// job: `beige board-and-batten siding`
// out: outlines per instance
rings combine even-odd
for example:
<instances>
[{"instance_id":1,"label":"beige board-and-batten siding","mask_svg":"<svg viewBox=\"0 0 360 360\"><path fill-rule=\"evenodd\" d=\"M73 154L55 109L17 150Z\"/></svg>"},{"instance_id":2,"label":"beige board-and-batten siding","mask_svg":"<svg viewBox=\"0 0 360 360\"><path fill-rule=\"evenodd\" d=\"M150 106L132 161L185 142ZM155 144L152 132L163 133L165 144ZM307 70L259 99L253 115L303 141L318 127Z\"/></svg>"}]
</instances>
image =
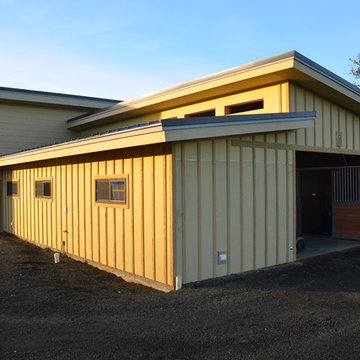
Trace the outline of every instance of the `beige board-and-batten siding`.
<instances>
[{"instance_id":1,"label":"beige board-and-batten siding","mask_svg":"<svg viewBox=\"0 0 360 360\"><path fill-rule=\"evenodd\" d=\"M206 279L292 261L296 258L295 249L294 176L295 172L294 151L252 146L243 146L229 138L211 140L193 141L175 144L173 148L174 158L174 197L175 255L175 275L182 276L184 283ZM227 263L218 264L217 257L218 251L227 253Z\"/></svg>"},{"instance_id":2,"label":"beige board-and-batten siding","mask_svg":"<svg viewBox=\"0 0 360 360\"><path fill-rule=\"evenodd\" d=\"M171 149L167 146L146 147L141 150L121 150L49 161L21 165L10 168L2 169L2 229L40 245L63 251L80 259L86 260L95 265L111 271L118 270L122 276L135 275L128 280L137 281L165 290L174 288L173 263L172 187L172 160ZM100 175L123 175L128 175L129 204L127 208L122 208L99 206L95 205L95 177ZM53 196L51 201L35 200L35 180L40 178L52 179ZM6 183L13 179L19 179L19 198L12 198L6 195Z\"/></svg>"},{"instance_id":3,"label":"beige board-and-batten siding","mask_svg":"<svg viewBox=\"0 0 360 360\"><path fill-rule=\"evenodd\" d=\"M77 133L66 128L66 119L84 114L85 110L51 107L47 106L6 103L0 103L0 122L1 126L0 139L0 154L5 154L20 150L27 149L74 137Z\"/></svg>"},{"instance_id":4,"label":"beige board-and-batten siding","mask_svg":"<svg viewBox=\"0 0 360 360\"><path fill-rule=\"evenodd\" d=\"M290 111L316 111L316 118L314 128L298 130L286 140L290 144L294 144L300 147L309 147L309 151L319 149L355 150L360 150L360 116L336 103L329 100L324 97L293 83L290 83ZM337 139L337 132L341 132L341 146L338 146Z\"/></svg>"}]
</instances>

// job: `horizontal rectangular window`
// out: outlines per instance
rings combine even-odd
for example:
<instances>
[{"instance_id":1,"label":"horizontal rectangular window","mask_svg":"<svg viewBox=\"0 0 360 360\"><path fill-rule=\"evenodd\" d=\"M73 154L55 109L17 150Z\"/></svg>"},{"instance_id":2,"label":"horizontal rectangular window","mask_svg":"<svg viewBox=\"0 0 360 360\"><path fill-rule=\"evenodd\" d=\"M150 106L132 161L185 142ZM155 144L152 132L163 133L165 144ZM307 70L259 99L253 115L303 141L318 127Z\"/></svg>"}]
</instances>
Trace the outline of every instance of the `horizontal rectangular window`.
<instances>
[{"instance_id":1,"label":"horizontal rectangular window","mask_svg":"<svg viewBox=\"0 0 360 360\"><path fill-rule=\"evenodd\" d=\"M108 177L110 178L104 177L106 178L99 178L95 179L96 203L112 204L125 205L127 204L127 177Z\"/></svg>"},{"instance_id":2,"label":"horizontal rectangular window","mask_svg":"<svg viewBox=\"0 0 360 360\"><path fill-rule=\"evenodd\" d=\"M52 197L52 180L36 180L35 183L35 197L41 199L51 199Z\"/></svg>"},{"instance_id":3,"label":"horizontal rectangular window","mask_svg":"<svg viewBox=\"0 0 360 360\"><path fill-rule=\"evenodd\" d=\"M160 120L166 120L177 119L177 116L173 116L175 117L171 117L162 119Z\"/></svg>"},{"instance_id":4,"label":"horizontal rectangular window","mask_svg":"<svg viewBox=\"0 0 360 360\"><path fill-rule=\"evenodd\" d=\"M18 195L18 183L17 179L16 181L12 180L14 181L8 181L7 184L7 196L13 197L17 197Z\"/></svg>"},{"instance_id":5,"label":"horizontal rectangular window","mask_svg":"<svg viewBox=\"0 0 360 360\"><path fill-rule=\"evenodd\" d=\"M237 104L231 105L225 107L225 114L227 115L245 112L254 110L263 109L264 107L264 101L265 100L261 99L260 100L256 100L254 101Z\"/></svg>"},{"instance_id":6,"label":"horizontal rectangular window","mask_svg":"<svg viewBox=\"0 0 360 360\"><path fill-rule=\"evenodd\" d=\"M215 109L210 109L212 110L207 110L194 113L191 113L184 116L186 117L200 117L215 116Z\"/></svg>"}]
</instances>

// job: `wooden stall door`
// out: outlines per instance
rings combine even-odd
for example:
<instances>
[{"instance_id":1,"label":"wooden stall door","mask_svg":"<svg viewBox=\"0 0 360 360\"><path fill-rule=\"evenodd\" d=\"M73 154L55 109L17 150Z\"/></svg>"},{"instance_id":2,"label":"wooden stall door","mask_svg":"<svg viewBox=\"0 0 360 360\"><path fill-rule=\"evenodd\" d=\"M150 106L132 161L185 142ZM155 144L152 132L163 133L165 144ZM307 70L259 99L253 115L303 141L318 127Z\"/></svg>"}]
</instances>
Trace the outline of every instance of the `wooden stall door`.
<instances>
[{"instance_id":1,"label":"wooden stall door","mask_svg":"<svg viewBox=\"0 0 360 360\"><path fill-rule=\"evenodd\" d=\"M335 237L339 237L356 239L360 239L360 167L346 167L332 170L333 202L333 210L334 216L333 233Z\"/></svg>"}]
</instances>

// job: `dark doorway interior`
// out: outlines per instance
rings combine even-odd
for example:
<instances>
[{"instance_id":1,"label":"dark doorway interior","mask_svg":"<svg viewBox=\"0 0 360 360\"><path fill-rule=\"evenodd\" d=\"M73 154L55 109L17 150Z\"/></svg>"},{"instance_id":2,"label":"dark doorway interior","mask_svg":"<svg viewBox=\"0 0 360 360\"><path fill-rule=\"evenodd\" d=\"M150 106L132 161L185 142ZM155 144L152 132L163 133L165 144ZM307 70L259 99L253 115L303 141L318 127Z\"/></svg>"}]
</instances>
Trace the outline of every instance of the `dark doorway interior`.
<instances>
[{"instance_id":1,"label":"dark doorway interior","mask_svg":"<svg viewBox=\"0 0 360 360\"><path fill-rule=\"evenodd\" d=\"M296 163L297 169L322 168L332 168L350 166L360 166L360 156L355 155L335 154L324 153L304 152L296 152Z\"/></svg>"},{"instance_id":2,"label":"dark doorway interior","mask_svg":"<svg viewBox=\"0 0 360 360\"><path fill-rule=\"evenodd\" d=\"M311 170L309 171L300 171L298 175L298 180L300 183L300 194L298 194L298 210L301 221L298 225L299 226L298 233L301 234L311 234L332 235L332 205L331 201L332 197L331 190L331 170Z\"/></svg>"},{"instance_id":3,"label":"dark doorway interior","mask_svg":"<svg viewBox=\"0 0 360 360\"><path fill-rule=\"evenodd\" d=\"M347 222L339 216L339 211L336 207L338 215L334 214L333 191L332 177L336 169L360 167L360 156L339 154L318 153L310 152L296 152L297 180L297 235L303 235L310 234L315 235L338 236L339 234L334 229L334 222L338 224L337 229ZM351 186L346 186L346 193L353 191ZM353 234L344 236L354 238ZM354 210L351 208L351 214L355 214ZM347 219L349 221L349 215L346 215ZM350 207L346 204L346 209ZM341 220L336 222L336 219Z\"/></svg>"}]
</instances>

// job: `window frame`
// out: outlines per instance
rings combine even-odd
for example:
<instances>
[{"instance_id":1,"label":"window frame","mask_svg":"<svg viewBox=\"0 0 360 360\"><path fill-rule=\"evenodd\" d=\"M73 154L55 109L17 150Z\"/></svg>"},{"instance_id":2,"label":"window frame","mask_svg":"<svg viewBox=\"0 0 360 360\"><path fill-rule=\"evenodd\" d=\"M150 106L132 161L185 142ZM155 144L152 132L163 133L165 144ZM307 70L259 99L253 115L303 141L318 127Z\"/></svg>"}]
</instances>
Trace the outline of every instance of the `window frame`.
<instances>
[{"instance_id":1,"label":"window frame","mask_svg":"<svg viewBox=\"0 0 360 360\"><path fill-rule=\"evenodd\" d=\"M204 115L204 117L215 116L216 116L216 109L214 108L210 108L212 109L203 110L186 114L185 115L184 117L186 118L197 117L201 117L202 114L205 114L209 112L214 112L214 115Z\"/></svg>"},{"instance_id":2,"label":"window frame","mask_svg":"<svg viewBox=\"0 0 360 360\"><path fill-rule=\"evenodd\" d=\"M265 107L265 100L264 98L260 98L254 100L242 102L225 106L225 115L234 115L248 113L251 111L263 110ZM244 105L244 106L249 105L255 103L259 103L262 102L262 107L260 108L250 110L246 110L238 112L235 112L231 113L231 108Z\"/></svg>"},{"instance_id":3,"label":"window frame","mask_svg":"<svg viewBox=\"0 0 360 360\"><path fill-rule=\"evenodd\" d=\"M36 178L34 181L34 194L35 200L39 201L43 201L52 202L53 200L53 179L51 178ZM37 182L43 182L41 183L49 182L50 184L50 196L38 196L37 193Z\"/></svg>"},{"instance_id":4,"label":"window frame","mask_svg":"<svg viewBox=\"0 0 360 360\"><path fill-rule=\"evenodd\" d=\"M19 193L20 193L19 183L19 179L11 179L6 181L6 193L7 197L15 199L18 199L20 195ZM17 183L17 194L10 193L12 194L10 195L9 196L8 189L8 185L9 183L14 184L12 183Z\"/></svg>"},{"instance_id":5,"label":"window frame","mask_svg":"<svg viewBox=\"0 0 360 360\"><path fill-rule=\"evenodd\" d=\"M112 175L102 175L94 176L94 192L93 190L94 198L94 204L95 206L104 207L121 208L125 209L129 208L129 175L127 174L116 174ZM123 203L120 202L115 200L104 200L98 201L97 198L97 181L100 180L109 180L109 185L111 180L117 181L121 180L125 180L125 202Z\"/></svg>"}]
</instances>

